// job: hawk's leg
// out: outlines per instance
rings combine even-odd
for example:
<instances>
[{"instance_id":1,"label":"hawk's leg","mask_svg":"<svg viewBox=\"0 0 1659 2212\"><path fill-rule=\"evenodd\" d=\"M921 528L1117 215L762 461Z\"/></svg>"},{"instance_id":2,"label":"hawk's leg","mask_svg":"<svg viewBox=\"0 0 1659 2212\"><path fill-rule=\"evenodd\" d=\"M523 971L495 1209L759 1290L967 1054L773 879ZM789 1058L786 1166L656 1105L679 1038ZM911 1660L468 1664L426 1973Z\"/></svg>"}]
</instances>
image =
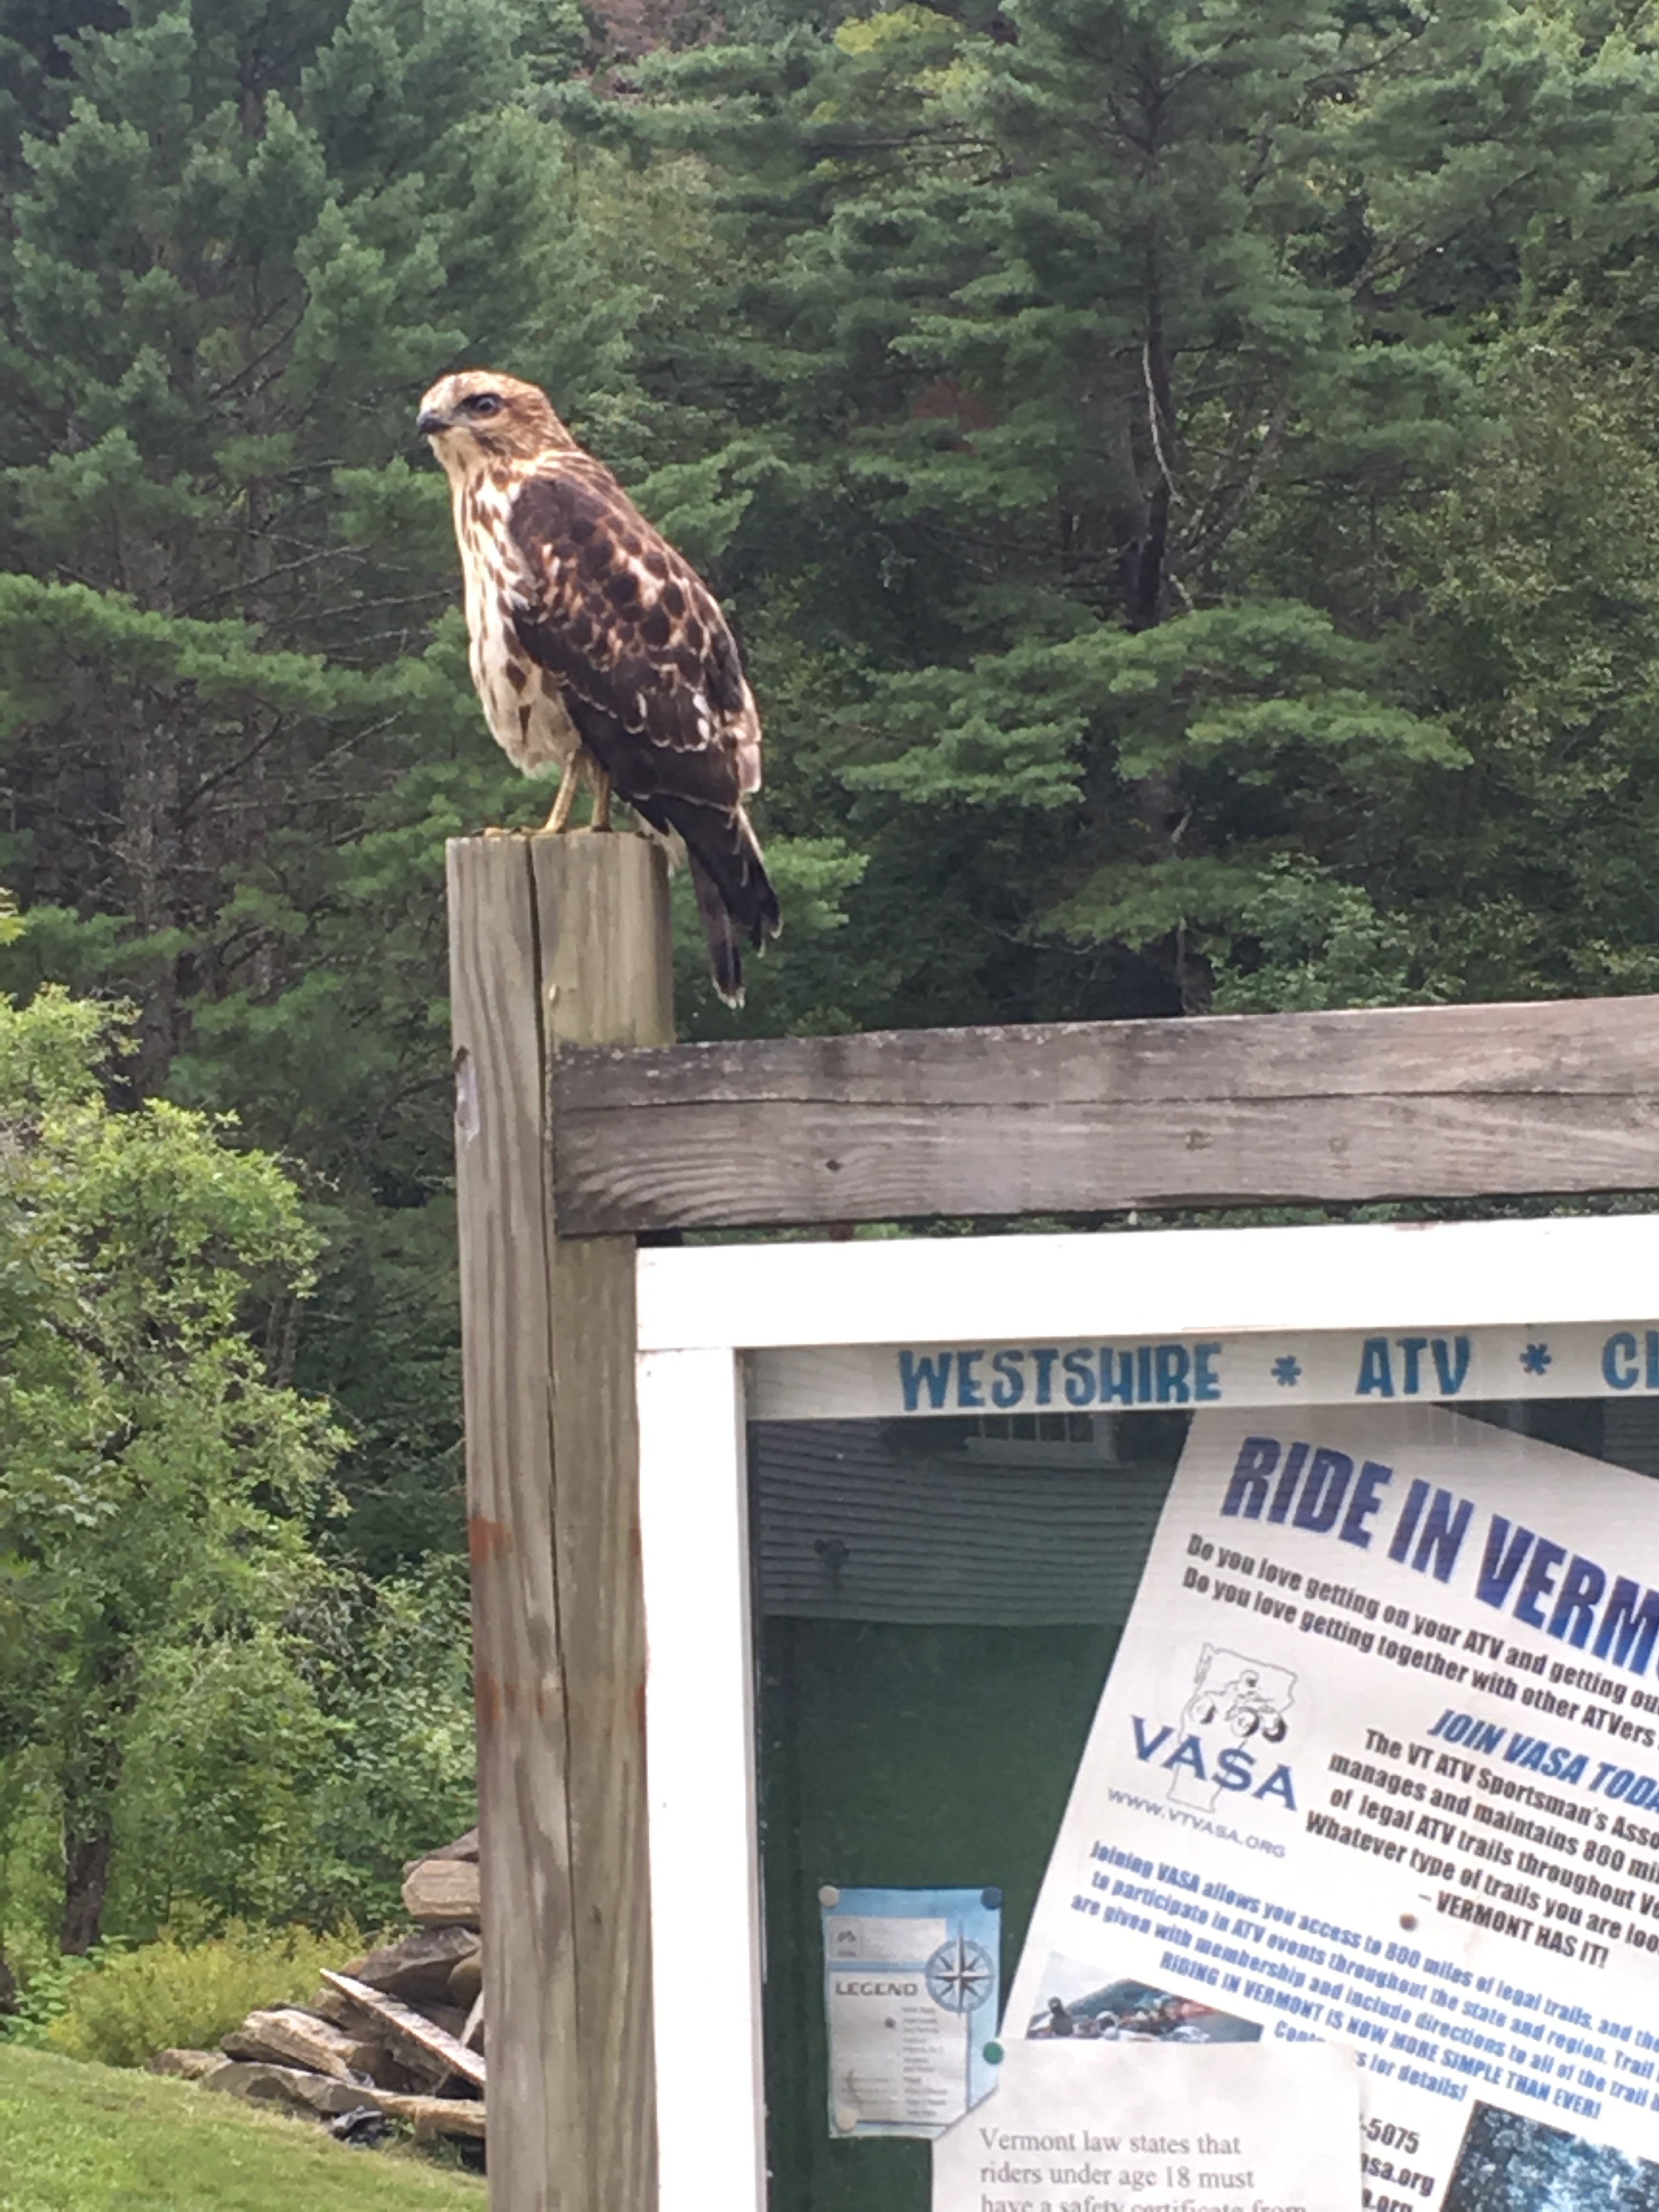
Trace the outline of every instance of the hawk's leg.
<instances>
[{"instance_id":1,"label":"hawk's leg","mask_svg":"<svg viewBox=\"0 0 1659 2212\"><path fill-rule=\"evenodd\" d=\"M592 793L591 817L586 827L592 831L608 831L611 828L611 782L609 775L586 754L579 754L566 766L554 804L539 835L565 835L580 781L587 781Z\"/></svg>"},{"instance_id":2,"label":"hawk's leg","mask_svg":"<svg viewBox=\"0 0 1659 2212\"><path fill-rule=\"evenodd\" d=\"M580 756L577 755L566 764L557 793L540 834L544 835L560 835L565 830L578 786L580 772Z\"/></svg>"}]
</instances>

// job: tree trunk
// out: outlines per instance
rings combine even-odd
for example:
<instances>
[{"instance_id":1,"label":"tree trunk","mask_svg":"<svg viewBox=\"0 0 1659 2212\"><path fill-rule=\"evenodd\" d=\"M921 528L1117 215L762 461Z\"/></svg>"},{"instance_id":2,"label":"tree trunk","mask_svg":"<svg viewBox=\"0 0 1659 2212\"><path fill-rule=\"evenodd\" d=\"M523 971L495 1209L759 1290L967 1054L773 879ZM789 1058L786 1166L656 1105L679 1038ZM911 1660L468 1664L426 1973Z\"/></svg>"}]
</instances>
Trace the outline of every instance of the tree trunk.
<instances>
[{"instance_id":1,"label":"tree trunk","mask_svg":"<svg viewBox=\"0 0 1659 2212\"><path fill-rule=\"evenodd\" d=\"M165 724L158 702L143 698L129 735L121 798L122 823L115 852L124 868L128 902L138 934L144 937L176 932L185 926L183 889L184 843L179 817L181 790L180 738ZM149 1097L162 1091L180 1039L179 959L175 955L150 979L143 994L137 1026L137 1051L126 1073L137 1097Z\"/></svg>"},{"instance_id":2,"label":"tree trunk","mask_svg":"<svg viewBox=\"0 0 1659 2212\"><path fill-rule=\"evenodd\" d=\"M64 1955L84 1956L97 1940L109 1875L113 1839L106 1829L91 1836L64 1836L65 1888L60 1949Z\"/></svg>"},{"instance_id":3,"label":"tree trunk","mask_svg":"<svg viewBox=\"0 0 1659 2212\"><path fill-rule=\"evenodd\" d=\"M4 1957L0 1952L0 2017L14 2014L19 2010L17 1985L15 1976Z\"/></svg>"}]
</instances>

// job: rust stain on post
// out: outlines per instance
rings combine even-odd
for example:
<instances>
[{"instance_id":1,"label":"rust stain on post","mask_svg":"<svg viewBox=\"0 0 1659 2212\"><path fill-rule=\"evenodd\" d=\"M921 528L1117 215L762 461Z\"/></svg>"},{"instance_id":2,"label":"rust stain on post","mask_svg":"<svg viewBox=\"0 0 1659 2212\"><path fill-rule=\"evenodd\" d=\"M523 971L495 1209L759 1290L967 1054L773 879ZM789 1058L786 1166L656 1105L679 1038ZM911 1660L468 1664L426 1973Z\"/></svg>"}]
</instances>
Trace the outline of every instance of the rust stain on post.
<instances>
[{"instance_id":1,"label":"rust stain on post","mask_svg":"<svg viewBox=\"0 0 1659 2212\"><path fill-rule=\"evenodd\" d=\"M469 1558L472 1567L476 1571L510 1553L515 1545L512 1528L506 1523L481 1514L475 1514L469 1518L468 1531Z\"/></svg>"}]
</instances>

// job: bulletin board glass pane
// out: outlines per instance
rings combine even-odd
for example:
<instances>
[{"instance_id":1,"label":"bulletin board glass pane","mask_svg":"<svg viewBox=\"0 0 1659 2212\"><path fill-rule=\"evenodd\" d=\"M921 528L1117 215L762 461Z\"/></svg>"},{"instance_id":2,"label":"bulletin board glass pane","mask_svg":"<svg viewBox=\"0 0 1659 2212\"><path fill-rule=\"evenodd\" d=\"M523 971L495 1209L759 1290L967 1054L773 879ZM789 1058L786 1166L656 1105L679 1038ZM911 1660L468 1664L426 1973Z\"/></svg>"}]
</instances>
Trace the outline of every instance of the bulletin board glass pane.
<instances>
[{"instance_id":1,"label":"bulletin board glass pane","mask_svg":"<svg viewBox=\"0 0 1659 2212\"><path fill-rule=\"evenodd\" d=\"M1001 1987L1006 1992L1089 1729L1187 1437L1191 1410L1152 1405L1146 1409L755 1420L748 1433L766 1977L764 2006L771 2212L927 2212L931 2145L917 2140L836 2139L831 2123L821 1894L838 1887L989 1889L1001 1893ZM1651 1477L1659 1474L1659 1398L1625 1390L1616 1377L1596 1395L1459 1402L1459 1414Z\"/></svg>"}]
</instances>

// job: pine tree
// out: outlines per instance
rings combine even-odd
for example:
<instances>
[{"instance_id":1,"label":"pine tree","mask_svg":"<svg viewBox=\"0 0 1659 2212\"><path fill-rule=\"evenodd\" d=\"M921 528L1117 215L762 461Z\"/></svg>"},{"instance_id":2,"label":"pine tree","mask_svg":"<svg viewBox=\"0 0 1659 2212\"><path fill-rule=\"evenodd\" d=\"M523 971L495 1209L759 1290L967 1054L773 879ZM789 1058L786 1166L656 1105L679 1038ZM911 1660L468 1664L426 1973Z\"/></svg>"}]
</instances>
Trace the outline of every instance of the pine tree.
<instances>
[{"instance_id":1,"label":"pine tree","mask_svg":"<svg viewBox=\"0 0 1659 2212\"><path fill-rule=\"evenodd\" d=\"M0 873L23 897L31 927L0 981L25 990L42 976L132 992L143 1008L128 1091L239 1109L252 1136L301 1158L331 1243L319 1322L296 1340L292 1307L272 1320L272 1366L339 1391L363 1438L358 1480L391 1499L363 1540L392 1557L455 1535L457 1420L443 1018L442 839L536 809L479 729L454 603L454 556L442 483L412 434L413 404L428 379L459 359L502 359L550 384L574 419L628 420L624 296L596 270L561 134L532 112L541 76L568 64L569 10L501 0L240 0L51 8L19 0L5 23L22 96L10 109L0 319L0 770L8 794Z\"/></svg>"},{"instance_id":2,"label":"pine tree","mask_svg":"<svg viewBox=\"0 0 1659 2212\"><path fill-rule=\"evenodd\" d=\"M443 501L430 477L411 467L410 394L458 352L527 354L580 410L616 354L577 233L557 140L530 117L508 0L433 6L257 4L138 10L125 27L82 35L15 194L4 397L9 526L0 637L12 723L27 734L12 750L14 805L36 826L7 862L31 907L55 899L128 917L152 944L140 1086L161 1084L188 1036L187 1002L246 989L267 1002L283 975L284 906L313 906L342 830L422 757L440 763L466 726L453 651L427 653L427 629L449 593ZM83 863L88 840L102 849L95 884ZM234 923L210 927L228 890Z\"/></svg>"},{"instance_id":3,"label":"pine tree","mask_svg":"<svg viewBox=\"0 0 1659 2212\"><path fill-rule=\"evenodd\" d=\"M756 487L728 557L756 602L760 683L784 704L774 808L787 823L837 806L869 860L842 946L900 1020L1173 1011L1208 1002L1214 961L1249 962L1256 904L1312 880L1291 862L1334 859L1368 908L1367 834L1465 761L1464 744L1417 668L1389 531L1476 470L1495 421L1480 349L1494 328L1533 313L1538 239L1606 222L1650 155L1651 65L1622 30L1487 0L1431 11L1208 0L1177 10L1132 0L1026 0L967 23L914 6L659 67L648 127L721 163L727 219L749 250L737 331L707 325L702 376L726 397L729 476Z\"/></svg>"},{"instance_id":4,"label":"pine tree","mask_svg":"<svg viewBox=\"0 0 1659 2212\"><path fill-rule=\"evenodd\" d=\"M269 1326L273 1370L332 1393L357 1430L351 1539L378 1569L459 1539L459 1437L444 993L443 838L545 811L489 744L467 677L444 485L412 434L413 402L431 377L458 362L495 361L537 380L696 557L714 562L740 509L712 484L698 408L652 402L636 386L629 354L641 302L715 280L688 173L646 174L601 149L575 153L546 108L596 42L574 0L5 0L0 24L19 94L0 111L0 460L7 495L0 507L0 874L24 896L28 935L4 960L0 985L26 991L43 979L130 991L143 1006L128 1091L238 1109L252 1136L301 1161L329 1247L310 1317L279 1311ZM857 861L811 837L774 854L806 966Z\"/></svg>"}]
</instances>

